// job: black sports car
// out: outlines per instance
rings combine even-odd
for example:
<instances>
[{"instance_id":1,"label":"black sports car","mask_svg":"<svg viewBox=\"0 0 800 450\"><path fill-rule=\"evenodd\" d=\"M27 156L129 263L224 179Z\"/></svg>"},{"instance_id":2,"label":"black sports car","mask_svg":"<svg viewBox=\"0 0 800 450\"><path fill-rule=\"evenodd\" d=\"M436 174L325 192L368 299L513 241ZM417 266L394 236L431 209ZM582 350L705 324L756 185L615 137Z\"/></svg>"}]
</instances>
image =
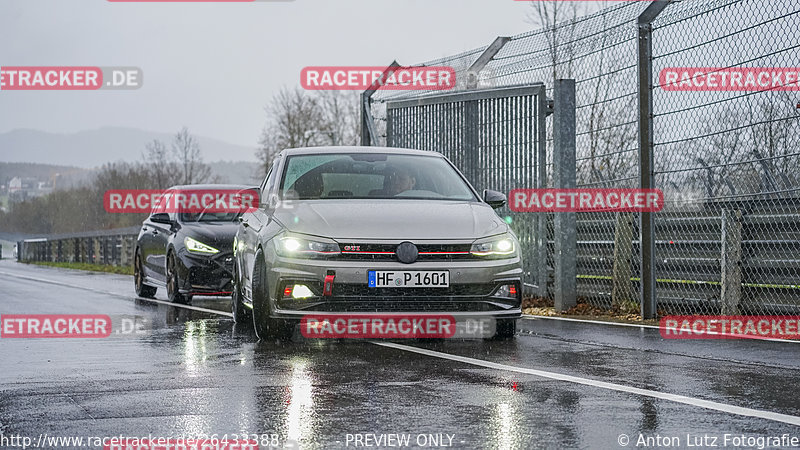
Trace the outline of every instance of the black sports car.
<instances>
[{"instance_id":1,"label":"black sports car","mask_svg":"<svg viewBox=\"0 0 800 450\"><path fill-rule=\"evenodd\" d=\"M178 303L187 302L195 295L230 295L233 266L233 242L237 229L239 211L202 211L178 209L172 212L155 212L143 222L137 241L134 263L135 289L138 296L152 298L158 288L166 288L168 299ZM230 185L193 185L172 187L165 191L175 194L188 191L208 191L223 190L228 192L248 189L248 186Z\"/></svg>"}]
</instances>

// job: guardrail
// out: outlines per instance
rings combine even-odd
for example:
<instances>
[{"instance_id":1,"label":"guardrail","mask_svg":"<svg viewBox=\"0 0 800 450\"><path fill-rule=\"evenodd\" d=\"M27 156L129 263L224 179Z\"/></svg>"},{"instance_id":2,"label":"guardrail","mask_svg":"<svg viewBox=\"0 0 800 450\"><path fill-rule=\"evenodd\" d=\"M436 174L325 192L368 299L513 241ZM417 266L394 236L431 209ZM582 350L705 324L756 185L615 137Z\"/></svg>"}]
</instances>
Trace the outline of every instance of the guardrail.
<instances>
[{"instance_id":1,"label":"guardrail","mask_svg":"<svg viewBox=\"0 0 800 450\"><path fill-rule=\"evenodd\" d=\"M738 314L743 313L770 314L793 313L800 311L800 231L800 214L750 211L739 209L722 209L718 213L700 212L690 215L682 211L679 216L668 213L656 220L656 254L660 256L656 261L657 294L659 310L674 312ZM633 275L639 273L637 265L640 245L633 214L619 213L616 220L579 218L577 223L578 245L577 262L578 294L597 304L609 307L627 302L638 303L639 278ZM607 230L616 230L613 237L608 236Z\"/></svg>"},{"instance_id":2,"label":"guardrail","mask_svg":"<svg viewBox=\"0 0 800 450\"><path fill-rule=\"evenodd\" d=\"M800 214L792 207L781 213L734 208L725 208L720 210L691 213L666 213L656 221L657 254L663 256L656 261L658 306L662 311L701 313L779 313L800 311L800 230ZM640 246L635 214L619 212L614 220L580 213L577 222L577 283L578 295L592 300L593 304L610 307L616 304L638 303L639 280L636 276ZM121 229L47 236L19 241L17 258L21 261L78 262L124 266L132 264L139 226ZM549 261L549 278L552 285L552 261ZM607 230L615 230L611 237Z\"/></svg>"},{"instance_id":3,"label":"guardrail","mask_svg":"<svg viewBox=\"0 0 800 450\"><path fill-rule=\"evenodd\" d=\"M121 266L127 266L132 265L138 232L140 227L127 228L45 236L38 238L28 239L17 242L17 260L23 262L74 262Z\"/></svg>"}]
</instances>

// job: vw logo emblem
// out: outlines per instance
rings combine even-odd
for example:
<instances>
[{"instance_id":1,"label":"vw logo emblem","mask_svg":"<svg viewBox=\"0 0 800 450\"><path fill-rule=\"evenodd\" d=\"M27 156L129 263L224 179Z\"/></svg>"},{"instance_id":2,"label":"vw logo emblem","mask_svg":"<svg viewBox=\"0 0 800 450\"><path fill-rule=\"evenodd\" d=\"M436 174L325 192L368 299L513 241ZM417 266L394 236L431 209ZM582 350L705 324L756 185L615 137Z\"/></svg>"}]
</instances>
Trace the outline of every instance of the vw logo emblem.
<instances>
[{"instance_id":1,"label":"vw logo emblem","mask_svg":"<svg viewBox=\"0 0 800 450\"><path fill-rule=\"evenodd\" d=\"M409 242L403 242L397 247L396 252L397 257L399 261L405 264L409 264L414 262L417 260L419 253L417 247L413 243Z\"/></svg>"}]
</instances>

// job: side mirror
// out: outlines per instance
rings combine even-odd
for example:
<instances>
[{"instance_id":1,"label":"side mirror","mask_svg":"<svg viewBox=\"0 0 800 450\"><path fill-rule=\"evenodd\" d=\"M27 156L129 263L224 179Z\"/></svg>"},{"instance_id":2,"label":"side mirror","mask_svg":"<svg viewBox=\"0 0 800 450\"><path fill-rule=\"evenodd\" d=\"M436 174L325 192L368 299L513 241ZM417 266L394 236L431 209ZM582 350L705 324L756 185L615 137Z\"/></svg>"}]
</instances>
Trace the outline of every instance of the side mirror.
<instances>
[{"instance_id":1,"label":"side mirror","mask_svg":"<svg viewBox=\"0 0 800 450\"><path fill-rule=\"evenodd\" d=\"M494 209L500 208L506 205L507 201L506 195L500 192L487 189L483 193L483 200L488 204Z\"/></svg>"},{"instance_id":2,"label":"side mirror","mask_svg":"<svg viewBox=\"0 0 800 450\"><path fill-rule=\"evenodd\" d=\"M168 213L155 213L157 214L153 214L150 218L150 221L154 223L167 224L172 224L172 221L171 221Z\"/></svg>"}]
</instances>

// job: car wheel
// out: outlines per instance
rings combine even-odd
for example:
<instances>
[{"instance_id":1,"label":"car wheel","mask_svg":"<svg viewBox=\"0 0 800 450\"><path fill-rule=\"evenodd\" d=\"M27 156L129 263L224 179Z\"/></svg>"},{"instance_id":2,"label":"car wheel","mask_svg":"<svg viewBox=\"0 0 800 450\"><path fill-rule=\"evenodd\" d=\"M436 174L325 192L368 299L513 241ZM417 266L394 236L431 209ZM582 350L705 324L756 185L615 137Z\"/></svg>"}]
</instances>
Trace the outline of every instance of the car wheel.
<instances>
[{"instance_id":1,"label":"car wheel","mask_svg":"<svg viewBox=\"0 0 800 450\"><path fill-rule=\"evenodd\" d=\"M180 280L176 268L174 256L171 252L167 258L166 275L167 296L172 303L185 303L192 298L190 297L186 297L179 292Z\"/></svg>"},{"instance_id":2,"label":"car wheel","mask_svg":"<svg viewBox=\"0 0 800 450\"><path fill-rule=\"evenodd\" d=\"M501 319L497 320L495 333L494 338L497 339L509 339L514 337L516 333L516 329L517 319Z\"/></svg>"},{"instance_id":3,"label":"car wheel","mask_svg":"<svg viewBox=\"0 0 800 450\"><path fill-rule=\"evenodd\" d=\"M232 291L232 311L234 322L238 324L248 323L246 322L251 319L251 311L246 308L242 302L242 296L240 287L241 283L239 276L238 264L234 264L233 288Z\"/></svg>"},{"instance_id":4,"label":"car wheel","mask_svg":"<svg viewBox=\"0 0 800 450\"><path fill-rule=\"evenodd\" d=\"M149 286L144 284L144 275L142 261L139 250L138 248L135 253L134 266L134 273L135 291L137 296L145 298L153 298L157 290L155 287Z\"/></svg>"},{"instance_id":5,"label":"car wheel","mask_svg":"<svg viewBox=\"0 0 800 450\"><path fill-rule=\"evenodd\" d=\"M275 338L283 340L291 338L293 328L286 321L278 319L274 319L270 317L269 299L269 290L267 282L267 270L262 251L259 249L256 254L254 271L253 276L253 313L252 311L254 329L256 334L259 339L263 340L271 338Z\"/></svg>"}]
</instances>

